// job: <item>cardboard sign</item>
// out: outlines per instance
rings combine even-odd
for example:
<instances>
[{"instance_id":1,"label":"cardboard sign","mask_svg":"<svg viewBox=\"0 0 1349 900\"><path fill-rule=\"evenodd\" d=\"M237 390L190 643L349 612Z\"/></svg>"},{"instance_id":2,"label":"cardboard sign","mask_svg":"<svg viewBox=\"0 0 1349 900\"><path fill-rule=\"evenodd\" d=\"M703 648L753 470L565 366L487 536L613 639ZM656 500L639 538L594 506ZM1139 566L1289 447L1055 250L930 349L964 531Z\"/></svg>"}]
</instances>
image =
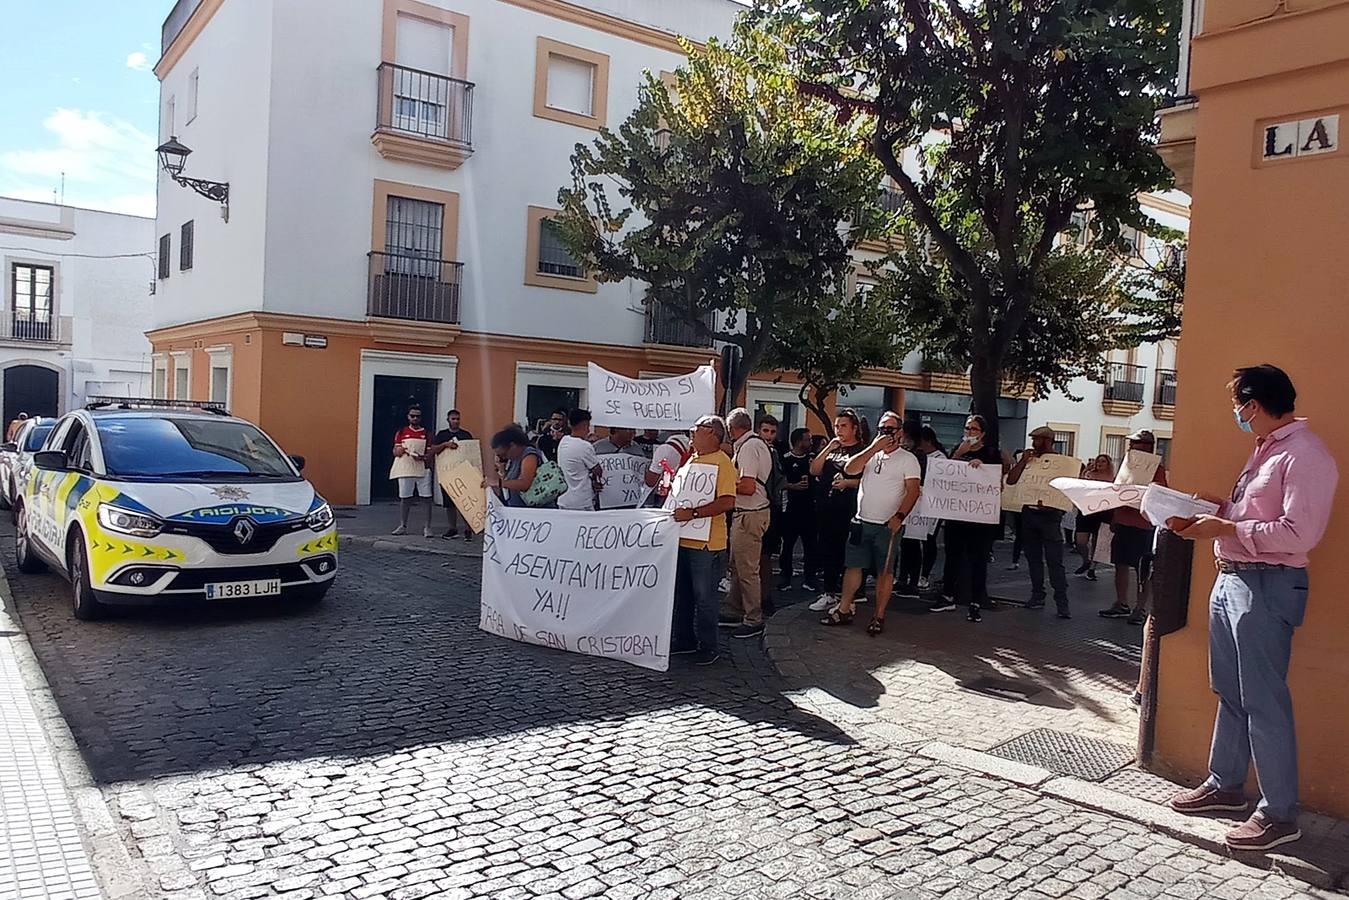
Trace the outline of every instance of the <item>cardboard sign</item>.
<instances>
[{"instance_id":1,"label":"cardboard sign","mask_svg":"<svg viewBox=\"0 0 1349 900\"><path fill-rule=\"evenodd\" d=\"M626 453L600 454L597 458L603 470L603 487L599 495L599 509L635 508L650 490L645 484L645 475L650 466L649 459Z\"/></svg>"},{"instance_id":2,"label":"cardboard sign","mask_svg":"<svg viewBox=\"0 0 1349 900\"><path fill-rule=\"evenodd\" d=\"M421 478L426 474L427 467L423 458L427 444L426 439L406 439L401 443L407 455L394 458L389 475L390 479L394 479L407 477L414 478Z\"/></svg>"},{"instance_id":3,"label":"cardboard sign","mask_svg":"<svg viewBox=\"0 0 1349 900\"><path fill-rule=\"evenodd\" d=\"M1024 504L1022 503L1019 485L1007 484L1004 476L1001 506L1003 511L1016 513L1020 513Z\"/></svg>"},{"instance_id":4,"label":"cardboard sign","mask_svg":"<svg viewBox=\"0 0 1349 900\"><path fill-rule=\"evenodd\" d=\"M1160 456L1139 450L1128 450L1115 480L1115 484L1134 485L1146 485L1152 483L1162 460Z\"/></svg>"},{"instance_id":5,"label":"cardboard sign","mask_svg":"<svg viewBox=\"0 0 1349 900\"><path fill-rule=\"evenodd\" d=\"M1051 482L1056 478L1077 478L1081 470L1081 462L1075 458L1058 454L1051 454L1029 460L1023 470L1016 486L1023 506L1040 506L1068 511L1072 506L1072 501L1060 491L1052 486Z\"/></svg>"},{"instance_id":6,"label":"cardboard sign","mask_svg":"<svg viewBox=\"0 0 1349 900\"><path fill-rule=\"evenodd\" d=\"M696 508L715 500L718 474L718 466L711 464L690 462L682 466L676 473L664 505L665 510L673 510L680 507ZM710 539L711 518L702 518L680 523L679 538L704 542Z\"/></svg>"},{"instance_id":7,"label":"cardboard sign","mask_svg":"<svg viewBox=\"0 0 1349 900\"><path fill-rule=\"evenodd\" d=\"M1138 509L1143 499L1143 488L1130 484L1114 484L1086 479L1070 478L1056 478L1051 481L1051 486L1060 491L1083 513L1090 515L1125 506Z\"/></svg>"},{"instance_id":8,"label":"cardboard sign","mask_svg":"<svg viewBox=\"0 0 1349 900\"><path fill-rule=\"evenodd\" d=\"M457 446L453 448L447 447L436 455L436 467L439 472L443 467L447 470L461 461L466 461L482 472L483 468L483 460L481 442L476 439L456 441Z\"/></svg>"},{"instance_id":9,"label":"cardboard sign","mask_svg":"<svg viewBox=\"0 0 1349 900\"><path fill-rule=\"evenodd\" d=\"M443 471L438 465L438 481L454 503L458 511L475 534L484 532L487 511L486 504L486 490L483 486L483 473L468 462L462 460L453 466Z\"/></svg>"},{"instance_id":10,"label":"cardboard sign","mask_svg":"<svg viewBox=\"0 0 1349 900\"><path fill-rule=\"evenodd\" d=\"M1002 468L998 465L981 465L977 467L965 462L946 459L931 459L928 464L923 486L922 503L924 516L944 520L994 524L1001 519Z\"/></svg>"},{"instance_id":11,"label":"cardboard sign","mask_svg":"<svg viewBox=\"0 0 1349 900\"><path fill-rule=\"evenodd\" d=\"M480 629L508 638L560 650L616 659L659 671L668 670L679 531L669 513L657 510L575 511L505 507L493 497L489 500L488 528L484 537Z\"/></svg>"},{"instance_id":12,"label":"cardboard sign","mask_svg":"<svg viewBox=\"0 0 1349 900\"><path fill-rule=\"evenodd\" d=\"M681 431L691 428L699 417L715 413L715 375L712 365L701 366L690 374L668 378L636 379L612 373L593 363L588 363L588 401L591 406L594 425L600 426Z\"/></svg>"}]
</instances>

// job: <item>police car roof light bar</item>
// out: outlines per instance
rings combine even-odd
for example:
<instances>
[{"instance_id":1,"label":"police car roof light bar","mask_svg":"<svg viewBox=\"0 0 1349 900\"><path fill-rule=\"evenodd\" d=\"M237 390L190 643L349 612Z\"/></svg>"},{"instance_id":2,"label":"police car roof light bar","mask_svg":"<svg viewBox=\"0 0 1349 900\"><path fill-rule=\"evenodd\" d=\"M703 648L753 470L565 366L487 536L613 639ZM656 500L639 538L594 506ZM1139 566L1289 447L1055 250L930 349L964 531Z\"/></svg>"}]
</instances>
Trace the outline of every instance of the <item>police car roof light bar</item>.
<instances>
[{"instance_id":1,"label":"police car roof light bar","mask_svg":"<svg viewBox=\"0 0 1349 900\"><path fill-rule=\"evenodd\" d=\"M95 395L87 398L85 409L91 410L115 408L124 410L143 409L161 409L198 410L223 415L229 415L224 403L216 401L176 400L153 398L118 397Z\"/></svg>"}]
</instances>

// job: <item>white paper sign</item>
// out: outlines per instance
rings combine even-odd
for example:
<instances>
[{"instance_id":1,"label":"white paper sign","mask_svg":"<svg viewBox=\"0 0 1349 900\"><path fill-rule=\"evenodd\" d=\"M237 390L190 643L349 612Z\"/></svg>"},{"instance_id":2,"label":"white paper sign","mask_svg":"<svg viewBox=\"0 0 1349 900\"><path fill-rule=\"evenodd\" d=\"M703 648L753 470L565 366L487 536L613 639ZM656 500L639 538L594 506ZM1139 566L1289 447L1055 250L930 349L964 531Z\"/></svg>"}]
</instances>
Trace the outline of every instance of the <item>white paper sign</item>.
<instances>
[{"instance_id":1,"label":"white paper sign","mask_svg":"<svg viewBox=\"0 0 1349 900\"><path fill-rule=\"evenodd\" d=\"M902 539L919 540L925 540L935 532L940 519L910 514L904 519Z\"/></svg>"},{"instance_id":2,"label":"white paper sign","mask_svg":"<svg viewBox=\"0 0 1349 900\"><path fill-rule=\"evenodd\" d=\"M599 509L635 508L649 490L645 484L645 474L651 463L646 458L624 453L598 455L597 458L603 470L604 485L599 495Z\"/></svg>"},{"instance_id":3,"label":"white paper sign","mask_svg":"<svg viewBox=\"0 0 1349 900\"><path fill-rule=\"evenodd\" d=\"M1062 477L1077 478L1081 470L1081 462L1073 457L1057 454L1030 459L1022 471L1016 486L1023 506L1035 506L1039 504L1047 508L1054 508L1067 511L1073 503L1061 492L1052 486L1053 479Z\"/></svg>"},{"instance_id":4,"label":"white paper sign","mask_svg":"<svg viewBox=\"0 0 1349 900\"><path fill-rule=\"evenodd\" d=\"M506 507L491 496L484 542L480 629L512 639L571 652L617 659L662 672L668 669L679 533L670 514L661 510L572 511Z\"/></svg>"},{"instance_id":5,"label":"white paper sign","mask_svg":"<svg viewBox=\"0 0 1349 900\"><path fill-rule=\"evenodd\" d=\"M389 476L392 479L407 477L420 478L426 474L427 468L424 458L427 443L425 439L409 439L402 440L402 447L406 451L406 455L394 457Z\"/></svg>"},{"instance_id":6,"label":"white paper sign","mask_svg":"<svg viewBox=\"0 0 1349 900\"><path fill-rule=\"evenodd\" d=\"M699 417L715 413L715 374L712 365L702 366L687 375L654 379L636 379L612 373L593 363L588 363L588 401L591 405L594 425L601 426L680 431L690 429Z\"/></svg>"},{"instance_id":7,"label":"white paper sign","mask_svg":"<svg viewBox=\"0 0 1349 900\"><path fill-rule=\"evenodd\" d=\"M922 505L924 516L945 520L992 524L1000 522L1001 510L1002 468L998 465L982 465L975 467L965 462L946 459L931 459L928 464L923 488Z\"/></svg>"},{"instance_id":8,"label":"white paper sign","mask_svg":"<svg viewBox=\"0 0 1349 900\"><path fill-rule=\"evenodd\" d=\"M1145 485L1152 482L1161 463L1161 456L1139 450L1128 450L1115 481L1117 484Z\"/></svg>"},{"instance_id":9,"label":"white paper sign","mask_svg":"<svg viewBox=\"0 0 1349 900\"><path fill-rule=\"evenodd\" d=\"M1220 508L1217 504L1195 498L1188 494L1155 484L1148 484L1144 492L1140 511L1154 526L1165 527L1168 519L1172 518L1191 519L1199 515L1216 515Z\"/></svg>"},{"instance_id":10,"label":"white paper sign","mask_svg":"<svg viewBox=\"0 0 1349 900\"><path fill-rule=\"evenodd\" d=\"M712 464L690 462L682 466L676 473L663 508L669 510L681 507L695 508L706 504L715 499L718 467ZM710 536L711 518L692 519L680 524L679 538L706 542Z\"/></svg>"},{"instance_id":11,"label":"white paper sign","mask_svg":"<svg viewBox=\"0 0 1349 900\"><path fill-rule=\"evenodd\" d=\"M1052 487L1061 492L1083 513L1090 515L1125 506L1137 509L1142 502L1144 487L1130 484L1115 484L1079 478L1053 478L1050 483Z\"/></svg>"}]
</instances>

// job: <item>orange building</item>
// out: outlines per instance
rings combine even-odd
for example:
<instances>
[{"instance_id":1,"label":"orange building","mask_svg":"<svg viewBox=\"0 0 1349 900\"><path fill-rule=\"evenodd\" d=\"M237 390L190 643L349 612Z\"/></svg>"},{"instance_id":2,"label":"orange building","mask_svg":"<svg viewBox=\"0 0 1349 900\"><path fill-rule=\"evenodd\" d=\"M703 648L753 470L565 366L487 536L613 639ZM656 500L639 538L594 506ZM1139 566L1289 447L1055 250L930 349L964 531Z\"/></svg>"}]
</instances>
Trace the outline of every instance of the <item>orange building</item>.
<instances>
[{"instance_id":1,"label":"orange building","mask_svg":"<svg viewBox=\"0 0 1349 900\"><path fill-rule=\"evenodd\" d=\"M1286 368L1299 391L1298 410L1332 449L1349 447L1349 421L1341 410L1344 379L1341 363L1349 340L1349 250L1349 155L1341 142L1340 122L1349 122L1349 2L1341 0L1189 0L1192 40L1182 58L1182 85L1191 97L1162 115L1162 152L1193 200L1172 474L1176 486L1226 495L1250 451L1250 439L1235 429L1226 385L1234 366L1267 362ZM1349 737L1349 604L1343 587L1349 580L1349 515L1337 514L1311 561L1311 593L1305 623L1296 633L1289 679L1295 702L1303 802L1310 808L1349 817L1349 777L1344 769ZM1196 776L1205 772L1215 703L1207 678L1207 599L1214 580L1211 547L1198 547L1187 628L1162 640L1155 762L1164 768ZM1349 457L1340 457L1341 472L1349 471Z\"/></svg>"}]
</instances>

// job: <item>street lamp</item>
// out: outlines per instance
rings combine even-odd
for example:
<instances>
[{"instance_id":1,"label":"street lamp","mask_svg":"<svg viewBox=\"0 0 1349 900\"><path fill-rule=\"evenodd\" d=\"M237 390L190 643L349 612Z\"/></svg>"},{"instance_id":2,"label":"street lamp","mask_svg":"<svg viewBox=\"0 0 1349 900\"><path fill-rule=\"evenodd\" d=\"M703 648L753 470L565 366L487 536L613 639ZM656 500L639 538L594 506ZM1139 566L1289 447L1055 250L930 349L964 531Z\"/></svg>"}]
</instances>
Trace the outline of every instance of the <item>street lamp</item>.
<instances>
[{"instance_id":1,"label":"street lamp","mask_svg":"<svg viewBox=\"0 0 1349 900\"><path fill-rule=\"evenodd\" d=\"M169 140L159 146L157 150L162 167L176 183L192 189L200 195L222 204L222 218L228 223L229 211L229 184L182 176L187 156L192 152L188 147L177 140L176 136L171 136Z\"/></svg>"}]
</instances>

